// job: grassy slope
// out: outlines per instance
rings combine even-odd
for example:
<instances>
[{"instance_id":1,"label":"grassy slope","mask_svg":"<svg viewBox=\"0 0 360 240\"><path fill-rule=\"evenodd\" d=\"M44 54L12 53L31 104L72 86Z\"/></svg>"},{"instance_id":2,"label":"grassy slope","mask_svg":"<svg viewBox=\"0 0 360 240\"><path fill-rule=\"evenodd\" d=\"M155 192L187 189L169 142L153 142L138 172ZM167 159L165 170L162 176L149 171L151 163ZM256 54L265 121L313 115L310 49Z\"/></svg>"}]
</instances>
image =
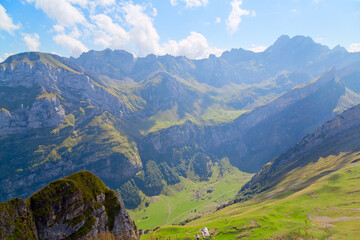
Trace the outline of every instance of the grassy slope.
<instances>
[{"instance_id":1,"label":"grassy slope","mask_svg":"<svg viewBox=\"0 0 360 240\"><path fill-rule=\"evenodd\" d=\"M200 181L181 178L181 183L171 186L165 187L160 196L149 198L146 201L150 202L149 206L145 208L144 204L134 210L129 211L131 217L135 222L139 229L152 229L158 226L177 224L188 219L192 219L196 217L215 210L217 206L233 198L245 182L251 178L251 174L241 172L235 168L231 168L228 172L221 175L217 164L214 165L212 177L207 181Z\"/></svg>"},{"instance_id":2,"label":"grassy slope","mask_svg":"<svg viewBox=\"0 0 360 240\"><path fill-rule=\"evenodd\" d=\"M198 112L186 113L185 117L181 118L178 113L178 106L176 105L171 109L164 111L160 111L148 119L149 122L153 123L149 129L145 128L141 133L145 134L157 131L176 125L184 124L188 120L200 125L208 125L224 123L229 122L235 119L241 115L247 112L246 110L238 110L230 108L225 106L221 106L218 104L215 104L203 109L200 108ZM142 126L150 126L146 124Z\"/></svg>"},{"instance_id":3,"label":"grassy slope","mask_svg":"<svg viewBox=\"0 0 360 240\"><path fill-rule=\"evenodd\" d=\"M359 209L360 203L360 151L351 153L341 153L335 156L333 155L320 159L316 162L294 170L290 173L274 188L260 194L255 198L245 202L232 205L214 213L207 215L184 226L170 226L162 228L156 232L143 236L142 239L152 239L152 237L165 237L173 239L184 238L188 236L194 236L202 227L206 226L211 230L216 232L216 239L231 239L243 237L251 239L270 239L278 237L283 237L291 239L298 237L305 239L315 238L322 239L358 239L360 231L360 213ZM319 173L324 174L315 180L310 177Z\"/></svg>"}]
</instances>

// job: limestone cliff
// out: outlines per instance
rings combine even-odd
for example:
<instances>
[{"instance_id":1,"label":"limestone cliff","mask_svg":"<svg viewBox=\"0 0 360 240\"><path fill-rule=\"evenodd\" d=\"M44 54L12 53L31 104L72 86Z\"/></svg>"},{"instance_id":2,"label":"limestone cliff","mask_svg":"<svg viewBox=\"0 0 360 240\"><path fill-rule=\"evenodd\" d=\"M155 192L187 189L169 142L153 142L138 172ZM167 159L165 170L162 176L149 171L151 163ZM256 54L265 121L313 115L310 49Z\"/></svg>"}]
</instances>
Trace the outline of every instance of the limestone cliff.
<instances>
[{"instance_id":1,"label":"limestone cliff","mask_svg":"<svg viewBox=\"0 0 360 240\"><path fill-rule=\"evenodd\" d=\"M116 91L93 75L89 75L81 67L58 56L46 53L30 52L15 55L10 57L4 62L0 64L0 143L2 147L0 153L0 168L5 170L0 172L0 202L17 197L26 198L36 190L52 181L81 170L89 170L94 172L108 183L119 182L124 178L134 175L142 165L135 144L124 132L119 129L120 121L135 108L120 91Z\"/></svg>"},{"instance_id":2,"label":"limestone cliff","mask_svg":"<svg viewBox=\"0 0 360 240\"><path fill-rule=\"evenodd\" d=\"M16 55L10 57L0 65L0 99L1 107L7 110L9 114L0 113L0 125L1 137L16 133L23 133L31 129L35 129L58 126L64 119L67 114L80 107L80 102L87 106L96 107L95 113L100 113L104 111L108 111L118 117L122 117L130 111L129 106L122 101L122 96L111 91L94 76L87 75L84 70L60 57L50 54L29 52Z\"/></svg>"},{"instance_id":3,"label":"limestone cliff","mask_svg":"<svg viewBox=\"0 0 360 240\"><path fill-rule=\"evenodd\" d=\"M121 199L119 199L114 191L109 189L101 180L88 171L83 171L70 175L67 177L53 182L41 189L26 200L16 199L0 204L0 235L1 239L72 239L85 239L89 237L96 237L103 233L112 232L117 239L125 239L134 240L139 238L136 226L127 213Z\"/></svg>"}]
</instances>

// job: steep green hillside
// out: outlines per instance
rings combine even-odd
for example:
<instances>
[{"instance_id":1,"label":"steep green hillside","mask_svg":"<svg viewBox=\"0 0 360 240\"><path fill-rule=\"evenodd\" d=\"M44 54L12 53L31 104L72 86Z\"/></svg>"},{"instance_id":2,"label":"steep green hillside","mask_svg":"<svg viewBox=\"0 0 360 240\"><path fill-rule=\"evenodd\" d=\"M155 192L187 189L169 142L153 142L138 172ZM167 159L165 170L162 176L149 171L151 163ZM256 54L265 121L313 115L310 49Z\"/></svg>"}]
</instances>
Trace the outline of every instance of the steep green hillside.
<instances>
[{"instance_id":1,"label":"steep green hillside","mask_svg":"<svg viewBox=\"0 0 360 240\"><path fill-rule=\"evenodd\" d=\"M259 173L254 176L251 181L244 185L237 198L238 202L252 197L255 194L264 191L275 186L280 182L282 182L284 177L291 173L294 169L303 167L313 163L324 157L332 155L338 156L341 152L357 151L360 145L360 133L359 129L360 123L360 104L340 114L334 119L325 123L312 134L309 134L294 146L264 166ZM338 162L332 163L333 167L341 167L341 161L336 161ZM315 179L322 175L322 171L318 170L318 174L311 175ZM328 173L333 169L328 169L324 168L324 174ZM289 183L288 186L289 186L296 183ZM300 175L295 177L301 179ZM305 182L301 180L298 184Z\"/></svg>"},{"instance_id":2,"label":"steep green hillside","mask_svg":"<svg viewBox=\"0 0 360 240\"><path fill-rule=\"evenodd\" d=\"M326 157L308 166L296 169L290 173L275 187L258 195L249 201L235 204L203 217L183 226L172 226L161 228L155 232L145 235L141 239L153 239L157 237L180 239L186 239L200 233L200 229L206 226L215 235L215 239L234 239L238 238L251 239L291 239L295 238L310 239L326 239L330 238L337 239L358 239L360 224L359 200L360 196L359 186L360 182L360 171L359 158L360 152L350 152Z\"/></svg>"}]
</instances>

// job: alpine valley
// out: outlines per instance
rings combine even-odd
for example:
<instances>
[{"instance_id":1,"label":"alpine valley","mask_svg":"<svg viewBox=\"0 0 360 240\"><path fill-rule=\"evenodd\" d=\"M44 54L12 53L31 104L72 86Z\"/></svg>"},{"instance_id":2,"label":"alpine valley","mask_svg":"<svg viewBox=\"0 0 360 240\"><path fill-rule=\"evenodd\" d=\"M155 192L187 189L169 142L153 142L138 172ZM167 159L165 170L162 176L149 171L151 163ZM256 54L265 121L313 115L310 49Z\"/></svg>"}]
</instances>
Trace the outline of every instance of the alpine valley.
<instances>
[{"instance_id":1,"label":"alpine valley","mask_svg":"<svg viewBox=\"0 0 360 240\"><path fill-rule=\"evenodd\" d=\"M52 237L51 213L33 208L50 189L64 194L57 198L68 199L63 207L75 209L75 198L83 198L81 212L56 215L63 220L82 216L78 230L88 222L92 227L78 238L95 235L93 231L120 233L113 225L119 215L125 216L123 222L129 239L137 239L139 234L136 228L146 230L141 239L190 239L203 227L208 227L213 239L249 238L256 239L358 239L360 226L360 163L360 53L350 53L339 45L331 49L303 36L282 36L272 45L260 54L239 48L224 52L219 58L211 54L208 59L194 60L183 57L149 55L145 57L135 57L126 51L118 50L90 51L77 58L67 58L48 53L28 52L8 57L0 66L0 201L8 201L0 205L0 214L12 220L8 208L26 215L24 229L32 233L35 239L64 239ZM84 188L84 178L93 183L93 189ZM112 202L118 208L115 216L111 211ZM69 237L80 233L69 230ZM132 222L121 201L129 211Z\"/></svg>"}]
</instances>

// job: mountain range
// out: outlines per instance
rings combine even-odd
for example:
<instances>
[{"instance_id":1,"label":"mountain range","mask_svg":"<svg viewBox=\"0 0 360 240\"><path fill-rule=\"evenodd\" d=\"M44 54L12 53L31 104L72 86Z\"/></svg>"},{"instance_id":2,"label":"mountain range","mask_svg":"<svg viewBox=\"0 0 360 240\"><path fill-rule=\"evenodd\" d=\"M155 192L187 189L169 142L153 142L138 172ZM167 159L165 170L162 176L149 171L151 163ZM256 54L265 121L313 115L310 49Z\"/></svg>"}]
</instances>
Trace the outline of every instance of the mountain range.
<instances>
[{"instance_id":1,"label":"mountain range","mask_svg":"<svg viewBox=\"0 0 360 240\"><path fill-rule=\"evenodd\" d=\"M151 55L141 58L120 50L89 51L78 58L66 58L47 53L31 52L11 56L0 64L0 168L0 200L5 201L15 197L27 198L35 191L52 181L81 170L88 170L96 174L110 187L118 190L127 208L135 208L141 203L141 193L149 196L158 195L166 186L178 183L181 177L197 176L201 181L211 177L212 166L227 157L231 164L246 172L255 173L265 164L284 152L322 124L344 111L360 103L360 90L358 82L360 71L360 54L348 52L339 46L332 49L314 42L311 38L300 36L292 37L282 36L261 54L241 49L234 49L225 52L219 57L211 55L208 59L194 60L181 57ZM242 190L250 192L260 192L267 187L260 174L264 169ZM248 198L246 194L241 193L237 199Z\"/></svg>"}]
</instances>

